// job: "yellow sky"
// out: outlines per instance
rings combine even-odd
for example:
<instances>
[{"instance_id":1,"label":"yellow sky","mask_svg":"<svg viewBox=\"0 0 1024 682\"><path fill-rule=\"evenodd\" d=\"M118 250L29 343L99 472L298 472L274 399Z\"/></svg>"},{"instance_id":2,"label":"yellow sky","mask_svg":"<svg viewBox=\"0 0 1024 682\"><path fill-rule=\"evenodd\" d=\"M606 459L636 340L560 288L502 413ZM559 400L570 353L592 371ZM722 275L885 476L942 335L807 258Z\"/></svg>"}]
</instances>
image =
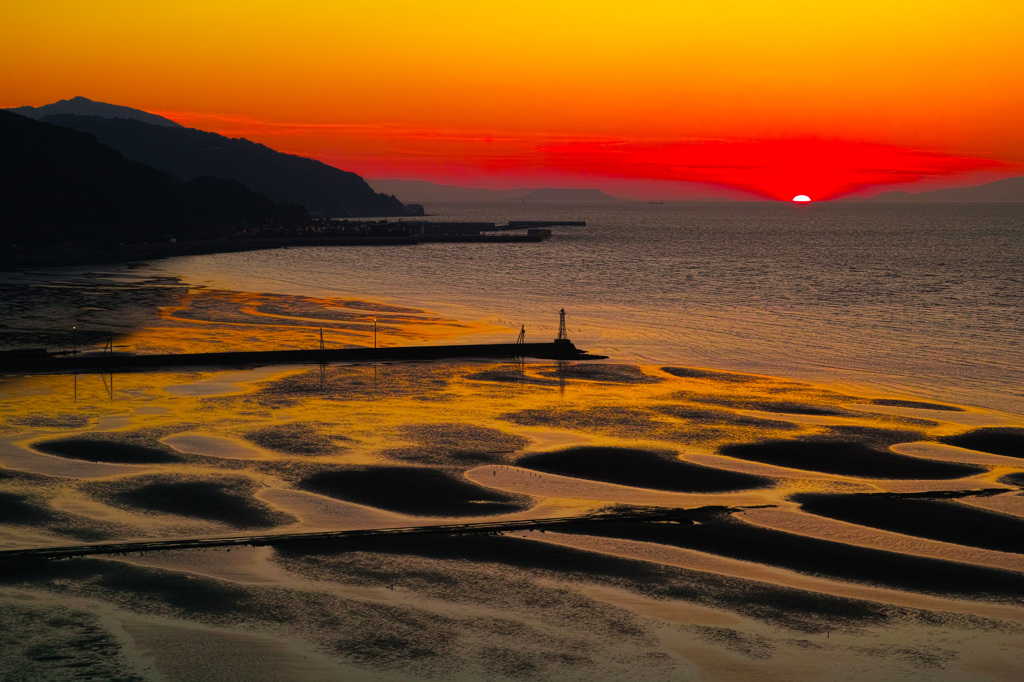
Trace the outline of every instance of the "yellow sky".
<instances>
[{"instance_id":1,"label":"yellow sky","mask_svg":"<svg viewBox=\"0 0 1024 682\"><path fill-rule=\"evenodd\" d=\"M241 116L272 123L388 124L404 129L616 136L625 139L819 137L916 147L1024 161L1024 132L1019 124L1024 108L1024 2L1000 0L965 2L630 2L285 2L271 1L227 2L187 0L173 3L103 2L6 3L0 11L0 56L7 66L0 75L0 106L39 105L76 95L151 110Z\"/></svg>"}]
</instances>

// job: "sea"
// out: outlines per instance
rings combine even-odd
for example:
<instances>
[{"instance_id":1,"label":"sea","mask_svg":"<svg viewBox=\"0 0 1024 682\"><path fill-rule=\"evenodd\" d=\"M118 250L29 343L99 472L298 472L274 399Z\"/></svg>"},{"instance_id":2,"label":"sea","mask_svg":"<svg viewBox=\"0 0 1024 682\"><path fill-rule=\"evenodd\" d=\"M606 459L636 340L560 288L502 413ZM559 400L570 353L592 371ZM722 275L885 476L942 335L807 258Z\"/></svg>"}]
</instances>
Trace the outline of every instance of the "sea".
<instances>
[{"instance_id":1,"label":"sea","mask_svg":"<svg viewBox=\"0 0 1024 682\"><path fill-rule=\"evenodd\" d=\"M279 294L358 298L421 308L457 319L488 322L493 332L472 342L514 340L523 325L528 342L554 339L561 309L565 310L569 336L578 347L628 363L693 366L756 373L897 393L1024 414L1024 204L999 205L832 203L507 203L428 204L431 219L505 222L509 220L586 220L585 227L555 227L549 241L524 244L430 244L384 247L306 247L174 258L147 267L195 286Z\"/></svg>"},{"instance_id":2,"label":"sea","mask_svg":"<svg viewBox=\"0 0 1024 682\"><path fill-rule=\"evenodd\" d=\"M331 343L371 344L371 316L382 316L386 344L512 342L525 326L527 341L554 339L562 308L572 342L607 362L467 361L234 367L0 377L0 553L95 543L203 539L204 548L125 551L61 561L0 559L0 671L0 679L301 679L973 680L1024 679L1024 545L1022 349L1024 206L931 206L855 204L613 204L460 204L427 206L434 218L456 220L584 220L539 243L287 248L7 275L12 338L61 339L57 325L119 331L87 342L140 352L289 347L315 343L322 324ZM488 522L487 532L409 534L266 546L251 536L434 526ZM670 513L650 523L618 517L535 532L504 523L638 511ZM256 546L213 547L213 537L235 537ZM769 375L758 380L680 366Z\"/></svg>"}]
</instances>

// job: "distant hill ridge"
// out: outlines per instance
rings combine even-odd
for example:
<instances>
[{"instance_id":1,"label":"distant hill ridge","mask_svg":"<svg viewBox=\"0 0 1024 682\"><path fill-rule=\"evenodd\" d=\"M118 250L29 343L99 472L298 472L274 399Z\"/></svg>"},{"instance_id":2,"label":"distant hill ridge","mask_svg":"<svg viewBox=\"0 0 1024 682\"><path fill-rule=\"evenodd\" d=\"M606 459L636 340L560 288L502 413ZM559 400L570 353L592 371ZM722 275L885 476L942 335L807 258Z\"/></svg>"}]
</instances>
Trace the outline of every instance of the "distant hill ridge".
<instances>
[{"instance_id":1,"label":"distant hill ridge","mask_svg":"<svg viewBox=\"0 0 1024 682\"><path fill-rule=\"evenodd\" d=\"M8 110L32 118L94 135L102 143L118 151L127 158L166 172L181 181L207 176L236 180L274 200L305 206L312 213L325 217L350 217L423 215L422 206L407 206L393 196L377 193L357 174L341 170L312 159L283 153L245 139L235 139L182 126L169 119L137 109L76 97L40 107L20 107Z\"/></svg>"},{"instance_id":2,"label":"distant hill ridge","mask_svg":"<svg viewBox=\"0 0 1024 682\"><path fill-rule=\"evenodd\" d=\"M500 190L461 187L418 180L384 179L368 179L367 182L377 191L392 194L404 201L420 203L453 202L569 202L618 201L618 199L596 189L571 189L549 188L533 189L527 188Z\"/></svg>"},{"instance_id":3,"label":"distant hill ridge","mask_svg":"<svg viewBox=\"0 0 1024 682\"><path fill-rule=\"evenodd\" d=\"M464 187L434 183L429 181L393 179L366 179L375 191L397 196L401 201L419 203L446 202L491 202L514 201L532 190L526 189L496 190Z\"/></svg>"},{"instance_id":4,"label":"distant hill ridge","mask_svg":"<svg viewBox=\"0 0 1024 682\"><path fill-rule=\"evenodd\" d=\"M80 95L73 98L38 107L26 106L12 108L7 110L39 121L46 116L65 114L84 116L97 116L105 118L119 118L136 120L155 125L177 128L183 127L174 121L158 115L129 107L93 101Z\"/></svg>"},{"instance_id":5,"label":"distant hill ridge","mask_svg":"<svg viewBox=\"0 0 1024 682\"><path fill-rule=\"evenodd\" d=\"M0 111L0 205L0 256L10 256L14 245L57 252L68 241L76 246L130 244L177 239L208 239L222 237L250 226L271 223L281 225L307 225L309 213L299 205L277 203L234 180L202 177L179 183L165 173L135 161L102 144L91 135L21 116L7 111Z\"/></svg>"},{"instance_id":6,"label":"distant hill ridge","mask_svg":"<svg viewBox=\"0 0 1024 682\"><path fill-rule=\"evenodd\" d=\"M375 193L359 175L341 170L312 159L283 153L245 139L228 138L218 134L182 127L159 126L132 119L60 114L43 117L43 121L92 134L101 142L120 152L126 157L162 170L183 181L202 176L235 179L275 200L303 205L313 214L329 217L388 216L422 215L422 207L409 207L392 196Z\"/></svg>"},{"instance_id":7,"label":"distant hill ridge","mask_svg":"<svg viewBox=\"0 0 1024 682\"><path fill-rule=\"evenodd\" d=\"M1024 203L1024 176L1000 180L972 187L952 188L919 193L911 193L903 191L886 192L865 200L875 202L926 203Z\"/></svg>"},{"instance_id":8,"label":"distant hill ridge","mask_svg":"<svg viewBox=\"0 0 1024 682\"><path fill-rule=\"evenodd\" d=\"M541 188L519 197L519 201L552 202L591 202L595 201L608 202L613 202L618 200L598 189L573 189L551 188Z\"/></svg>"}]
</instances>

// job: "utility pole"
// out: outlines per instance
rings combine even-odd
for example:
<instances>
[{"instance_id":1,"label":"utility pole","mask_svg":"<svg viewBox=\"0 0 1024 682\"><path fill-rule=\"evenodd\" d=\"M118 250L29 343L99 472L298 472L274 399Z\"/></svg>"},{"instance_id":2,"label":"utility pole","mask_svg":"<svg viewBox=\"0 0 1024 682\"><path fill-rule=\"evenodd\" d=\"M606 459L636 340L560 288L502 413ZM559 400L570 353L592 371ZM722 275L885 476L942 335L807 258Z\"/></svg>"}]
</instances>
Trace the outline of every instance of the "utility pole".
<instances>
[{"instance_id":1,"label":"utility pole","mask_svg":"<svg viewBox=\"0 0 1024 682\"><path fill-rule=\"evenodd\" d=\"M521 329L516 342L517 347L515 359L517 369L521 375L525 372L525 354L524 350L525 342L525 325L521 325Z\"/></svg>"}]
</instances>

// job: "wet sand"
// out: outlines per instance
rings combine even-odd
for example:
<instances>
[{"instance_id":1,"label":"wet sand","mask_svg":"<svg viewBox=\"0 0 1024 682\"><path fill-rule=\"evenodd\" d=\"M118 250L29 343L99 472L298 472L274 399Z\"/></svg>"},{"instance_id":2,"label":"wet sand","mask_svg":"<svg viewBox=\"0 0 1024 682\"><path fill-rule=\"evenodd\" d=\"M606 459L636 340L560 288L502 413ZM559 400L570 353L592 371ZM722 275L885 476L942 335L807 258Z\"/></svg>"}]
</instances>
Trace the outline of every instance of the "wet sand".
<instances>
[{"instance_id":1,"label":"wet sand","mask_svg":"<svg viewBox=\"0 0 1024 682\"><path fill-rule=\"evenodd\" d=\"M219 475L152 474L111 481L94 481L78 487L93 498L116 507L145 512L155 512L223 523L235 529L268 528L292 523L294 519L255 500L253 496L258 486L245 476Z\"/></svg>"},{"instance_id":2,"label":"wet sand","mask_svg":"<svg viewBox=\"0 0 1024 682\"><path fill-rule=\"evenodd\" d=\"M162 442L180 452L208 457L218 457L227 459L248 460L256 460L273 458L272 454L262 449L234 439L218 436L195 433L184 433L164 438Z\"/></svg>"},{"instance_id":3,"label":"wet sand","mask_svg":"<svg viewBox=\"0 0 1024 682\"><path fill-rule=\"evenodd\" d=\"M920 439L920 434L902 434L855 427L834 427L829 431L836 436L813 436L795 440L769 440L759 443L726 446L720 449L722 455L791 468L867 478L902 479L954 479L975 475L985 470L977 466L923 459L901 455L881 447Z\"/></svg>"},{"instance_id":4,"label":"wet sand","mask_svg":"<svg viewBox=\"0 0 1024 682\"><path fill-rule=\"evenodd\" d=\"M923 495L859 494L850 495L804 494L791 498L806 512L860 525L883 529L909 535L999 551L1024 554L1024 520L1001 514L983 511L958 504L958 496L950 495L931 499Z\"/></svg>"},{"instance_id":5,"label":"wet sand","mask_svg":"<svg viewBox=\"0 0 1024 682\"><path fill-rule=\"evenodd\" d=\"M941 442L959 447L993 454L1020 458L1024 459L1024 429L1016 428L980 428L959 435L940 438Z\"/></svg>"},{"instance_id":6,"label":"wet sand","mask_svg":"<svg viewBox=\"0 0 1024 682\"><path fill-rule=\"evenodd\" d=\"M718 513L692 525L676 524L634 524L611 522L590 528L583 526L570 532L635 540L688 548L742 560L781 567L804 573L904 590L970 598L1006 599L1024 604L1024 574L971 566L862 547L753 526Z\"/></svg>"},{"instance_id":7,"label":"wet sand","mask_svg":"<svg viewBox=\"0 0 1024 682\"><path fill-rule=\"evenodd\" d=\"M32 442L32 448L41 452L55 456L88 461L123 464L159 464L180 461L174 454L148 447L105 439L101 436L86 438L70 438Z\"/></svg>"},{"instance_id":8,"label":"wet sand","mask_svg":"<svg viewBox=\"0 0 1024 682\"><path fill-rule=\"evenodd\" d=\"M82 670L100 678L183 679L615 679L1014 679L1024 673L1024 554L1021 547L1024 418L900 394L889 396L711 368L630 365L614 359L606 363L429 363L137 373L105 377L0 377L0 549L102 540L389 527L581 514L624 506L708 509L696 523L626 523L499 535L376 538L340 546L326 543L83 559L0 569L0 631L11 632L0 662L26 679L51 679ZM122 338L132 349L185 350L247 346L307 347L321 327L337 343L372 343L372 318L379 314L392 341L449 338L478 328L423 311L373 302L181 289L147 293L166 304Z\"/></svg>"},{"instance_id":9,"label":"wet sand","mask_svg":"<svg viewBox=\"0 0 1024 682\"><path fill-rule=\"evenodd\" d=\"M725 492L770 486L774 482L768 478L733 472L680 461L670 452L661 452L624 448L600 447L579 447L558 451L529 455L517 460L518 466L559 475L672 492Z\"/></svg>"},{"instance_id":10,"label":"wet sand","mask_svg":"<svg viewBox=\"0 0 1024 682\"><path fill-rule=\"evenodd\" d=\"M505 494L474 485L443 471L413 467L366 467L366 468L319 472L301 480L298 485L302 489L386 510L415 515L444 517L504 514L528 507L528 500L523 497Z\"/></svg>"},{"instance_id":11,"label":"wet sand","mask_svg":"<svg viewBox=\"0 0 1024 682\"><path fill-rule=\"evenodd\" d=\"M1024 568L1024 557L1019 554L950 543L918 536L908 535L819 516L802 513L799 509L771 508L746 509L736 515L744 521L753 525L846 544L925 557L1021 572Z\"/></svg>"}]
</instances>

